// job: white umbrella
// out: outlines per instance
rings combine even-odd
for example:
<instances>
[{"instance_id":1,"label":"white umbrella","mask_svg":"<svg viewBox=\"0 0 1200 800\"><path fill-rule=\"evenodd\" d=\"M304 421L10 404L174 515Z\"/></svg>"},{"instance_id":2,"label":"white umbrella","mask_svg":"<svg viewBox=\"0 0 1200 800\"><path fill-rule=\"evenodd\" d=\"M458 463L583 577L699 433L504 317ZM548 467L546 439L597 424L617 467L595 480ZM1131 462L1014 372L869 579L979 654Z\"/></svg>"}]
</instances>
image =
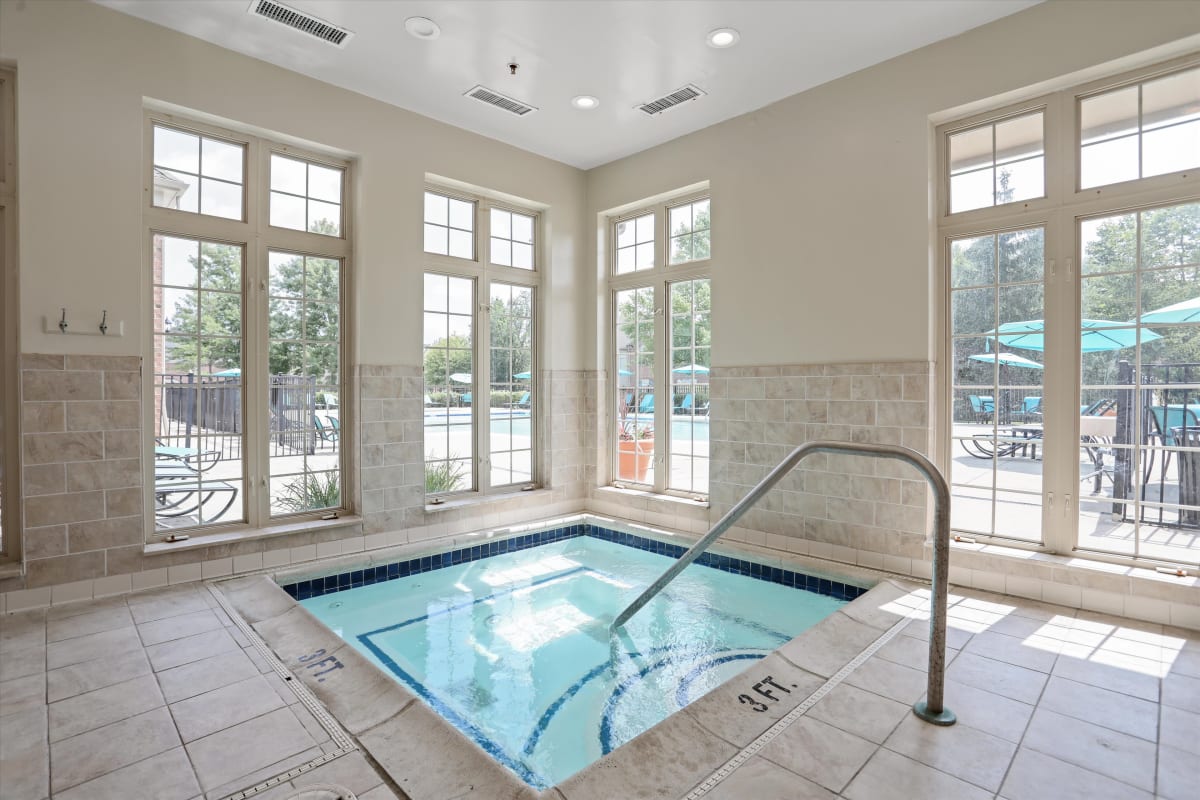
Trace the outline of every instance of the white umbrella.
<instances>
[{"instance_id":1,"label":"white umbrella","mask_svg":"<svg viewBox=\"0 0 1200 800\"><path fill-rule=\"evenodd\" d=\"M694 363L673 369L672 372L679 374L693 375L704 374L708 374L710 370L707 366L695 364Z\"/></svg>"},{"instance_id":2,"label":"white umbrella","mask_svg":"<svg viewBox=\"0 0 1200 800\"><path fill-rule=\"evenodd\" d=\"M1044 365L1035 361L1016 354L1000 352L1002 353L985 353L968 356L969 359L987 363L997 362L1002 365L1007 366L1014 366L1038 369L1044 369Z\"/></svg>"},{"instance_id":3,"label":"white umbrella","mask_svg":"<svg viewBox=\"0 0 1200 800\"><path fill-rule=\"evenodd\" d=\"M1200 296L1180 302L1143 314L1140 320L1142 324L1180 323L1200 320Z\"/></svg>"},{"instance_id":4,"label":"white umbrella","mask_svg":"<svg viewBox=\"0 0 1200 800\"><path fill-rule=\"evenodd\" d=\"M472 381L472 375L465 373L454 373L449 376L452 381L466 384L470 384Z\"/></svg>"}]
</instances>

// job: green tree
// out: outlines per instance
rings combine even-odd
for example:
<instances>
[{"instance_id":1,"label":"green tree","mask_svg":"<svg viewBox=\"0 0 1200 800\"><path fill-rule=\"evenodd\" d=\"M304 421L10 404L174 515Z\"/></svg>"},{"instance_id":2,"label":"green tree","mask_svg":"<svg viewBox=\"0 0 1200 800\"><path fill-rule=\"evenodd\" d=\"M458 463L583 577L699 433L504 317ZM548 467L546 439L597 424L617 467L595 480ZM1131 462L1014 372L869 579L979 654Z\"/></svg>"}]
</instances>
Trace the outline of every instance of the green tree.
<instances>
[{"instance_id":1,"label":"green tree","mask_svg":"<svg viewBox=\"0 0 1200 800\"><path fill-rule=\"evenodd\" d=\"M532 339L531 291L514 288L510 300L497 296L492 297L490 312L490 346L491 382L496 383L510 383L516 380L513 376L531 370Z\"/></svg>"},{"instance_id":2,"label":"green tree","mask_svg":"<svg viewBox=\"0 0 1200 800\"><path fill-rule=\"evenodd\" d=\"M691 348L695 346L695 362L710 367L711 327L711 282L707 279L699 279L670 283L671 327L671 343L674 353L671 366L676 367L692 362L693 358ZM654 319L653 289L645 288L625 293L617 308L618 330L629 343L637 340L643 344L639 367L653 365L652 347Z\"/></svg>"},{"instance_id":3,"label":"green tree","mask_svg":"<svg viewBox=\"0 0 1200 800\"><path fill-rule=\"evenodd\" d=\"M427 391L443 391L445 387L452 385L449 376L458 373L471 374L473 369L471 342L467 337L459 334L454 334L434 341L424 352L424 378Z\"/></svg>"},{"instance_id":4,"label":"green tree","mask_svg":"<svg viewBox=\"0 0 1200 800\"><path fill-rule=\"evenodd\" d=\"M205 242L201 244L198 256L189 256L189 262L198 270L200 291L178 292L174 308L166 312L165 329L172 336L168 340L167 362L184 371L197 369L203 374L241 367L241 350L242 312L241 301L242 279L242 250L238 246Z\"/></svg>"}]
</instances>

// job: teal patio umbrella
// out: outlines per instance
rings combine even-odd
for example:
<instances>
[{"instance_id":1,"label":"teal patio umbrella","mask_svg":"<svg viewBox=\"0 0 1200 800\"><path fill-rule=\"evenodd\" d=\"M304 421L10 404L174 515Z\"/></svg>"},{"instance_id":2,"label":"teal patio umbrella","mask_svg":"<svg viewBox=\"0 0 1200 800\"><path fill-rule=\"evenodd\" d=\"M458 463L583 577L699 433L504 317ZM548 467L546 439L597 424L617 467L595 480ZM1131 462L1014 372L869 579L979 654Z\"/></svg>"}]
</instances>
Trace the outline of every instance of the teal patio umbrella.
<instances>
[{"instance_id":1,"label":"teal patio umbrella","mask_svg":"<svg viewBox=\"0 0 1200 800\"><path fill-rule=\"evenodd\" d=\"M1134 346L1137 342L1138 328L1128 326L1132 323L1101 320L1081 319L1081 353L1112 351ZM1040 351L1045 350L1044 329L1044 319L1005 323L984 335L988 336L997 335L1000 345L1013 348ZM1159 334L1142 329L1140 342L1145 343L1162 338Z\"/></svg>"},{"instance_id":2,"label":"teal patio umbrella","mask_svg":"<svg viewBox=\"0 0 1200 800\"><path fill-rule=\"evenodd\" d=\"M988 363L998 363L1002 366L1012 366L1036 369L1044 369L1044 365L1035 361L1016 354L1000 352L1002 353L985 353L968 356L970 360Z\"/></svg>"},{"instance_id":3,"label":"teal patio umbrella","mask_svg":"<svg viewBox=\"0 0 1200 800\"><path fill-rule=\"evenodd\" d=\"M1200 321L1200 296L1180 302L1143 314L1139 321L1143 324L1182 323L1196 321Z\"/></svg>"}]
</instances>

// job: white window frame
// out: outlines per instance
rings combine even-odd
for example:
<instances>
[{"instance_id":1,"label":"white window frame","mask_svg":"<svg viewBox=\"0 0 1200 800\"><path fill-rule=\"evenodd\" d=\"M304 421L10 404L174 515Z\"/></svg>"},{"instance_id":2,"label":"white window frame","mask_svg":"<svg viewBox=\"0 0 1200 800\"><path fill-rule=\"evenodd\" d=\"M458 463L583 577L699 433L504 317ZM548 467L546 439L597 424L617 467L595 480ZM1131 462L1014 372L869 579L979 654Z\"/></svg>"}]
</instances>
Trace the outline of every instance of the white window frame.
<instances>
[{"instance_id":1,"label":"white window frame","mask_svg":"<svg viewBox=\"0 0 1200 800\"><path fill-rule=\"evenodd\" d=\"M950 466L955 444L952 438L953 409L950 290L950 244L953 239L1042 226L1045 231L1045 269L1046 369L1043 376L1043 415L1048 437L1043 440L1042 543L969 533L974 540L1022 549L1064 554L1124 565L1166 563L1147 556L1133 556L1079 549L1079 413L1081 355L1077 338L1080 315L1080 282L1081 244L1077 233L1080 221L1089 218L1136 211L1200 200L1200 163L1194 169L1080 190L1080 98L1200 66L1200 55L1192 55L1147 68L1126 72L940 125L935 131L938 161L938 310L936 455L943 468ZM1045 110L1045 197L950 214L948 136L979 125L1021 115L1041 108Z\"/></svg>"},{"instance_id":2,"label":"white window frame","mask_svg":"<svg viewBox=\"0 0 1200 800\"><path fill-rule=\"evenodd\" d=\"M242 338L243 491L245 495L246 520L156 531L153 488L145 492L146 541L153 543L168 540L177 533L197 538L213 535L249 533L271 527L339 516L353 512L355 476L350 473L352 436L339 436L340 508L271 516L270 502L270 463L267 425L269 312L268 303L269 253L278 251L340 260L339 420L342 431L354 431L353 383L348 380L351 348L353 255L350 204L353 193L354 169L350 161L169 113L148 110L144 113L143 256L142 305L147 310L142 362L151 366L143 371L143 454L144 486L154 486L154 406L153 243L156 235L229 243L243 247ZM153 129L157 124L244 145L243 219L239 221L153 205ZM337 237L269 225L270 153L278 153L344 171L341 235Z\"/></svg>"},{"instance_id":3,"label":"white window frame","mask_svg":"<svg viewBox=\"0 0 1200 800\"><path fill-rule=\"evenodd\" d=\"M548 250L544 241L543 213L540 209L496 198L484 193L469 192L427 180L422 189L422 198L428 192L471 203L475 209L472 251L474 256L469 259L423 251L424 266L422 276L427 272L473 281L472 347L473 371L469 390L477 401L471 403L471 423L474 448L470 488L451 492L425 493L425 503L430 506L438 506L449 500L509 494L540 488L544 483L544 455L541 451L541 424L544 387L540 375L542 347L542 283ZM491 359L490 346L490 297L492 282L519 286L531 290L533 311L530 424L531 428L531 481L491 486L490 415ZM490 263L491 213L493 208L533 217L533 269ZM427 450L422 437L422 465L426 463Z\"/></svg>"},{"instance_id":4,"label":"white window frame","mask_svg":"<svg viewBox=\"0 0 1200 800\"><path fill-rule=\"evenodd\" d=\"M607 255L605 269L607 278L606 329L609 374L612 378L606 401L609 406L606 446L609 462L608 483L617 488L646 491L707 502L710 494L668 488L672 438L669 433L673 403L668 395L666 403L655 397L653 426L655 431L669 431L666 437L655 436L654 465L654 482L649 484L620 480L617 475L619 430L621 423L617 402L619 358L617 350L616 325L618 312L616 299L620 291L653 287L655 312L653 377L656 395L661 394L659 387L670 387L670 314L663 311L670 305L670 284L699 279L711 280L716 245L712 224L712 194L706 185L702 190L669 196L656 202L643 204L606 218ZM708 258L691 260L675 264L669 264L670 237L669 210L674 207L693 203L705 199L710 200L710 253ZM616 228L619 223L649 214L654 214L654 267L617 274Z\"/></svg>"},{"instance_id":5,"label":"white window frame","mask_svg":"<svg viewBox=\"0 0 1200 800\"><path fill-rule=\"evenodd\" d=\"M19 562L22 554L22 523L20 438L19 349L19 294L17 260L17 172L16 123L16 72L12 68L0 67L0 282L0 310L3 314L3 326L0 330L0 392L4 418L0 428L3 480L0 484L0 513L3 532L0 536L0 563Z\"/></svg>"}]
</instances>

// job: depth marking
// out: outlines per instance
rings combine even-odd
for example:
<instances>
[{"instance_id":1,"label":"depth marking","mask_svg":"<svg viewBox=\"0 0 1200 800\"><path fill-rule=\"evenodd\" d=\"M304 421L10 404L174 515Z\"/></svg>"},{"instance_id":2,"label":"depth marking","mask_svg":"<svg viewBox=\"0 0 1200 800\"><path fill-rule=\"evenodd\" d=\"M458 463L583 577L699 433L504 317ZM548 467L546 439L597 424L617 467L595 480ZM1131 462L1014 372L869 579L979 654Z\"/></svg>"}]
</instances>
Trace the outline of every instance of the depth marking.
<instances>
[{"instance_id":1,"label":"depth marking","mask_svg":"<svg viewBox=\"0 0 1200 800\"><path fill-rule=\"evenodd\" d=\"M784 716L687 794L683 800L697 800L703 797L760 751L770 742L794 723L826 695L840 684L856 669L913 621L907 617L900 620L851 660L794 709Z\"/></svg>"}]
</instances>

